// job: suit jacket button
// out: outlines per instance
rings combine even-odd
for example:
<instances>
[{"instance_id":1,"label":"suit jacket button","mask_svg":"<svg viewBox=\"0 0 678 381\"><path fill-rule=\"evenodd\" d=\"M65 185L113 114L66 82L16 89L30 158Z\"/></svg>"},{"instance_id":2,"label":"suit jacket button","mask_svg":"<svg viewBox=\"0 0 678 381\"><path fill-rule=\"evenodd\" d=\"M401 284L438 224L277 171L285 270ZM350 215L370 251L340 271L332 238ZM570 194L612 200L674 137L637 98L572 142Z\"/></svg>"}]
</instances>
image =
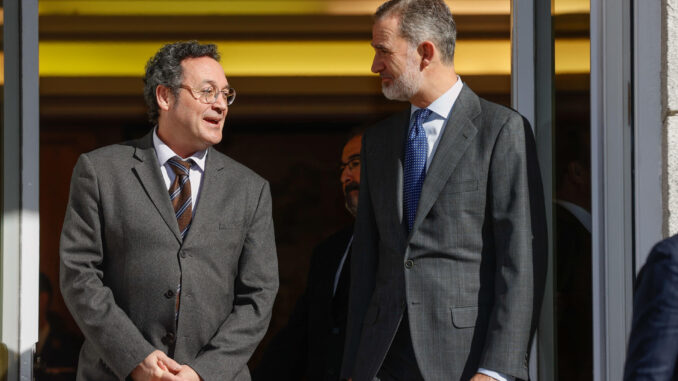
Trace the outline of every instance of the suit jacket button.
<instances>
[{"instance_id":1,"label":"suit jacket button","mask_svg":"<svg viewBox=\"0 0 678 381\"><path fill-rule=\"evenodd\" d=\"M406 262L405 260L405 267L408 269L412 268L414 265L414 261L410 259L409 258Z\"/></svg>"},{"instance_id":2,"label":"suit jacket button","mask_svg":"<svg viewBox=\"0 0 678 381\"><path fill-rule=\"evenodd\" d=\"M186 258L187 255L186 255L185 251L181 251L180 254L181 258Z\"/></svg>"},{"instance_id":3,"label":"suit jacket button","mask_svg":"<svg viewBox=\"0 0 678 381\"><path fill-rule=\"evenodd\" d=\"M174 292L173 290L169 290L164 293L164 296L168 299L172 298L174 296Z\"/></svg>"},{"instance_id":4,"label":"suit jacket button","mask_svg":"<svg viewBox=\"0 0 678 381\"><path fill-rule=\"evenodd\" d=\"M169 332L161 339L162 343L169 346L174 344L175 339L175 335L173 332Z\"/></svg>"}]
</instances>

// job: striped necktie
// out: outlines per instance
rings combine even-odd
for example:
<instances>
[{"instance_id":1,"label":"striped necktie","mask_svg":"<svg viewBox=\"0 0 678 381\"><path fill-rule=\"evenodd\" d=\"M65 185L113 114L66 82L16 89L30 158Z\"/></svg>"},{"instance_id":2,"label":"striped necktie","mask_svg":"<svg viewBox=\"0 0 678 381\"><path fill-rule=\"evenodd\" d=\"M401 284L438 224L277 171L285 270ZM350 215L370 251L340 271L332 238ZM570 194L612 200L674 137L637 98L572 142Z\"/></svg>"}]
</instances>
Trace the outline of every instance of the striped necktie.
<instances>
[{"instance_id":1,"label":"striped necktie","mask_svg":"<svg viewBox=\"0 0 678 381\"><path fill-rule=\"evenodd\" d=\"M170 167L176 175L169 189L170 198L177 220L182 239L183 240L191 225L192 213L191 187L189 175L189 170L191 166L192 160L185 161L176 156L168 160Z\"/></svg>"}]
</instances>

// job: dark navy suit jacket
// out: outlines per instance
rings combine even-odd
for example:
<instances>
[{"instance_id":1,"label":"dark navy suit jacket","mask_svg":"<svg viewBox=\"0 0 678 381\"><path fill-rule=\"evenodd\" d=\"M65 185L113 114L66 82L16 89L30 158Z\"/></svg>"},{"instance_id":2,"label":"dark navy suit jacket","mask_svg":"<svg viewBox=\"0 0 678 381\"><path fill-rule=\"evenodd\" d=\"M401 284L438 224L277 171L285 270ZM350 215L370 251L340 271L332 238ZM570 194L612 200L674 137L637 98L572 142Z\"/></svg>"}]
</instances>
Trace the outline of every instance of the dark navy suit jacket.
<instances>
[{"instance_id":1,"label":"dark navy suit jacket","mask_svg":"<svg viewBox=\"0 0 678 381\"><path fill-rule=\"evenodd\" d=\"M652 250L637 280L634 298L632 331L630 336L624 377L624 381L649 380L678 380L678 374L676 370L676 361L678 357L678 234L656 244Z\"/></svg>"}]
</instances>

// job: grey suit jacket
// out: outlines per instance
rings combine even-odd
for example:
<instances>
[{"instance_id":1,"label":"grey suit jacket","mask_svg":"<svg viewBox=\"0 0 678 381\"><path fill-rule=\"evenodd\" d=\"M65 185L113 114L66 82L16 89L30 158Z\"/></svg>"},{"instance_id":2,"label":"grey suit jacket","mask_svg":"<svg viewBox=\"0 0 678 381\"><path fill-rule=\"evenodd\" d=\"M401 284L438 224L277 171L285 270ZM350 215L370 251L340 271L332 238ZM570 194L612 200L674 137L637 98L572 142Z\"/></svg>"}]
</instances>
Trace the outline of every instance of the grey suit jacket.
<instances>
[{"instance_id":1,"label":"grey suit jacket","mask_svg":"<svg viewBox=\"0 0 678 381\"><path fill-rule=\"evenodd\" d=\"M413 228L409 236L403 223L402 200L403 155L409 120L409 109L378 124L364 133L361 157L361 190L354 238L349 318L342 377L352 376L354 381L372 380L380 367L404 313L407 308L412 343L419 369L426 380L467 380L481 367L525 379L527 375L527 356L531 336L535 328L545 280L546 232L543 192L532 133L528 123L516 112L478 97L465 85L453 108L424 182Z\"/></svg>"},{"instance_id":2,"label":"grey suit jacket","mask_svg":"<svg viewBox=\"0 0 678 381\"><path fill-rule=\"evenodd\" d=\"M86 338L80 354L77 380L97 381L123 379L155 348L173 354L174 360L190 366L205 380L250 380L246 363L266 330L278 284L276 254L268 183L248 169L213 149L208 151L199 200L190 230L182 243L178 227L152 142L152 133L139 140L110 146L80 156L73 172L69 201L60 242L61 271L60 276L62 292L67 305ZM180 312L175 325L175 290L180 281L182 286Z\"/></svg>"}]
</instances>

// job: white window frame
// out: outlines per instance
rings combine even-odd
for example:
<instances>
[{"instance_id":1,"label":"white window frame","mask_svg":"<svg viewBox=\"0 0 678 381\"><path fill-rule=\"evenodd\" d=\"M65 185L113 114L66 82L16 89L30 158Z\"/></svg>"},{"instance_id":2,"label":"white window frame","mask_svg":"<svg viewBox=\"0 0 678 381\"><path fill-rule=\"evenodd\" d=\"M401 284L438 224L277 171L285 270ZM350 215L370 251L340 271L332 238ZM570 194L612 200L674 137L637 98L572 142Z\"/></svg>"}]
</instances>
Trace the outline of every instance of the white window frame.
<instances>
[{"instance_id":1,"label":"white window frame","mask_svg":"<svg viewBox=\"0 0 678 381\"><path fill-rule=\"evenodd\" d=\"M39 291L39 112L38 35L38 0L9 0L3 2L4 20L3 30L4 48L4 92L2 133L3 141L2 219L0 224L1 242L1 310L0 331L2 341L7 357L1 360L7 364L7 381L29 381L33 379L33 353L38 337Z\"/></svg>"},{"instance_id":2,"label":"white window frame","mask_svg":"<svg viewBox=\"0 0 678 381\"><path fill-rule=\"evenodd\" d=\"M553 80L554 74L551 11L550 2L539 1L511 0L511 43L512 47L511 66L511 105L529 121L534 131L544 190L549 237L548 242L548 261L546 285L538 329L531 348L529 370L531 380L553 380L555 372L554 323L553 260L552 189L552 172Z\"/></svg>"},{"instance_id":3,"label":"white window frame","mask_svg":"<svg viewBox=\"0 0 678 381\"><path fill-rule=\"evenodd\" d=\"M591 0L590 30L591 40L591 129L593 246L592 250L594 377L596 381L622 379L632 311L633 279L643 264L652 245L666 235L663 214L662 171L662 103L661 2L638 0ZM534 129L544 184L549 230L549 264L546 289L536 346L530 366L532 379L554 380L556 365L554 331L552 223L552 143L553 39L551 25L550 2L513 0L512 5L512 105L530 121Z\"/></svg>"}]
</instances>

